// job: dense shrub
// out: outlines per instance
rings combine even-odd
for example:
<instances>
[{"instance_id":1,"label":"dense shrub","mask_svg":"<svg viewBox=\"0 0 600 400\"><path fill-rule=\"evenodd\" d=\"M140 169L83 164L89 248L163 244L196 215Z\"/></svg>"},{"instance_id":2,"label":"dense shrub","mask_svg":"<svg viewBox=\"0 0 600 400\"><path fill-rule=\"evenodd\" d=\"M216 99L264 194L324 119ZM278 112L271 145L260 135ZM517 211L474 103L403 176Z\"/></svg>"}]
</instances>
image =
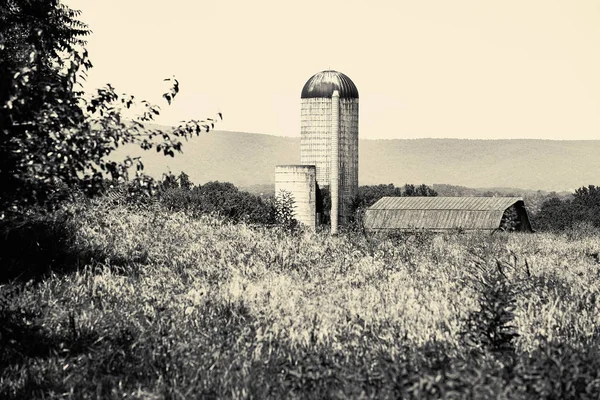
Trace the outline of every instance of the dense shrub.
<instances>
[{"instance_id":1,"label":"dense shrub","mask_svg":"<svg viewBox=\"0 0 600 400\"><path fill-rule=\"evenodd\" d=\"M566 231L586 224L600 229L600 188L590 184L588 187L581 187L575 191L570 199L561 199L557 197L549 199L542 203L539 212L535 214L534 219L536 229L551 231Z\"/></svg>"},{"instance_id":2,"label":"dense shrub","mask_svg":"<svg viewBox=\"0 0 600 400\"><path fill-rule=\"evenodd\" d=\"M68 258L75 239L69 215L63 211L47 214L41 211L32 211L27 215L19 218L0 220L0 281L7 281L17 278L25 280L42 275L51 271L57 272L74 260Z\"/></svg>"},{"instance_id":3,"label":"dense shrub","mask_svg":"<svg viewBox=\"0 0 600 400\"><path fill-rule=\"evenodd\" d=\"M171 211L188 211L195 215L215 215L236 223L241 222L264 224L273 224L275 220L275 211L273 202L237 189L233 184L215 181L196 186L190 189L183 187L170 187L159 193L159 202Z\"/></svg>"},{"instance_id":4,"label":"dense shrub","mask_svg":"<svg viewBox=\"0 0 600 400\"><path fill-rule=\"evenodd\" d=\"M274 199L273 206L275 214L274 221L276 222L285 229L289 231L294 231L299 225L299 223L294 216L295 201L293 195L289 191L281 190L276 195Z\"/></svg>"}]
</instances>

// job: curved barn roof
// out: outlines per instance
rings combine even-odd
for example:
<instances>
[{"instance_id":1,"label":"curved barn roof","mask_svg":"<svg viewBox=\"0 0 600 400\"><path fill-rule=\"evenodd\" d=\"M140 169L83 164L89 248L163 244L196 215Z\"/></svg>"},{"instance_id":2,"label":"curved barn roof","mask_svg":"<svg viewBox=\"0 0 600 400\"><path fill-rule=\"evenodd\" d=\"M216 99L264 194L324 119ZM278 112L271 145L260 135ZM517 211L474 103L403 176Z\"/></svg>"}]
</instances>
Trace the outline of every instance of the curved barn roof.
<instances>
[{"instance_id":1,"label":"curved barn roof","mask_svg":"<svg viewBox=\"0 0 600 400\"><path fill-rule=\"evenodd\" d=\"M499 228L505 211L515 204L521 220L524 224L523 230L531 230L523 199L519 197L383 197L366 211L364 222L367 230L412 229L447 230L453 229L476 230L494 230Z\"/></svg>"},{"instance_id":2,"label":"curved barn roof","mask_svg":"<svg viewBox=\"0 0 600 400\"><path fill-rule=\"evenodd\" d=\"M444 210L490 210L502 211L519 201L524 201L519 197L384 197L369 208L372 209L405 209Z\"/></svg>"},{"instance_id":3,"label":"curved barn roof","mask_svg":"<svg viewBox=\"0 0 600 400\"><path fill-rule=\"evenodd\" d=\"M302 90L301 98L331 98L335 90L339 91L340 98L359 98L359 96L357 88L350 78L344 74L340 72L332 70L326 70L313 75L305 84Z\"/></svg>"}]
</instances>

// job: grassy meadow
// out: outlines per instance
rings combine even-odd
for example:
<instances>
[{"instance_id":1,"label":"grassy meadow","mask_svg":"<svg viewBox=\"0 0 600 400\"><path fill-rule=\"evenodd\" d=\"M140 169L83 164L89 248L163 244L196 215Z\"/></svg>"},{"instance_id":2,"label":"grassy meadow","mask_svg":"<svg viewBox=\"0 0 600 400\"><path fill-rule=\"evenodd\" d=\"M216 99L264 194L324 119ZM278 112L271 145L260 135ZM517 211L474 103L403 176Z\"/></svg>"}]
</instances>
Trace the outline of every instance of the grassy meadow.
<instances>
[{"instance_id":1,"label":"grassy meadow","mask_svg":"<svg viewBox=\"0 0 600 400\"><path fill-rule=\"evenodd\" d=\"M600 399L600 235L580 229L560 234L435 234L417 233L367 237L353 230L332 238L325 232L315 233L226 223L217 218L164 211L159 207L138 208L114 207L98 202L68 208L38 221L47 231L29 221L3 243L13 247L2 260L4 270L11 272L0 285L0 398L147 399L230 398L574 398Z\"/></svg>"}]
</instances>

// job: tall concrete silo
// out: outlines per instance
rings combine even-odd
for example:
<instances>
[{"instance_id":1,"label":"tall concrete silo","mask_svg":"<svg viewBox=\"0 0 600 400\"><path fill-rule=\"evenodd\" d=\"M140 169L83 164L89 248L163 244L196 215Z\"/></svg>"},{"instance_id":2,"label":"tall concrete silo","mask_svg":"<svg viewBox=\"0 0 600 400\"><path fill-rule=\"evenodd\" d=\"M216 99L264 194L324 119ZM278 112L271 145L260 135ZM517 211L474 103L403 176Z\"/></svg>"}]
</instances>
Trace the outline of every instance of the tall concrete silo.
<instances>
[{"instance_id":1,"label":"tall concrete silo","mask_svg":"<svg viewBox=\"0 0 600 400\"><path fill-rule=\"evenodd\" d=\"M350 78L340 72L327 70L316 74L309 79L304 86L301 95L301 163L307 165L315 165L317 183L320 188L328 187L333 196L336 190L330 186L338 180L338 217L341 224L347 223L351 215L350 207L352 199L358 192L358 130L359 96L357 88ZM332 214L332 232L335 218ZM335 201L332 197L332 209ZM332 145L337 141L337 146Z\"/></svg>"}]
</instances>

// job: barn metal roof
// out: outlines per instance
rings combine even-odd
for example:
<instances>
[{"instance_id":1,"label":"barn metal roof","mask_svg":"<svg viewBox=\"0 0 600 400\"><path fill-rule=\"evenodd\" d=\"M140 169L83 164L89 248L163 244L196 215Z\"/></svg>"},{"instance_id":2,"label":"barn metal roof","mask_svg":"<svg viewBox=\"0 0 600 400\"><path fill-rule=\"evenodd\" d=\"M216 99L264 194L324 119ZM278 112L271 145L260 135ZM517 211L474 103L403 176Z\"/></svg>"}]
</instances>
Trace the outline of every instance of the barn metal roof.
<instances>
[{"instance_id":1,"label":"barn metal roof","mask_svg":"<svg viewBox=\"0 0 600 400\"><path fill-rule=\"evenodd\" d=\"M443 230L454 229L477 230L493 230L499 228L504 211L516 203L524 201L519 197L384 197L368 209L365 214L365 228L370 230L391 229L420 229Z\"/></svg>"},{"instance_id":2,"label":"barn metal roof","mask_svg":"<svg viewBox=\"0 0 600 400\"><path fill-rule=\"evenodd\" d=\"M495 210L502 211L519 201L523 201L522 197L384 197L369 208L372 209L382 209L427 210Z\"/></svg>"},{"instance_id":3,"label":"barn metal roof","mask_svg":"<svg viewBox=\"0 0 600 400\"><path fill-rule=\"evenodd\" d=\"M340 72L332 70L326 70L313 75L306 83L302 89L301 98L331 98L335 90L339 91L340 98L359 98L359 96L357 88L350 78L344 74Z\"/></svg>"}]
</instances>

